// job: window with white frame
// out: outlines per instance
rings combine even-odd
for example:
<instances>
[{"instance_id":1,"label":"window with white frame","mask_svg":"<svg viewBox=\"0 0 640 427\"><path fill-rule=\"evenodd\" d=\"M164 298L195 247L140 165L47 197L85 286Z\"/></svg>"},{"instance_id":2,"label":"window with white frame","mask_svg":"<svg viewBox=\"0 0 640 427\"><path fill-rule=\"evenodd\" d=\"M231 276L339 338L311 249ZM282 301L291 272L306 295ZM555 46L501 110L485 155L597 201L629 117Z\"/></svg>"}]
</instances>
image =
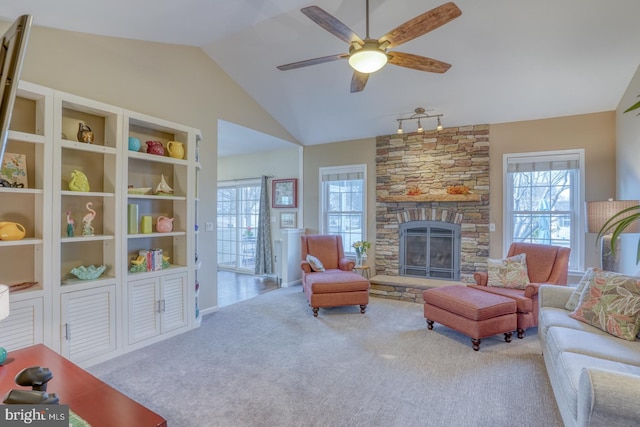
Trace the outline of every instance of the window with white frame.
<instances>
[{"instance_id":1,"label":"window with white frame","mask_svg":"<svg viewBox=\"0 0 640 427\"><path fill-rule=\"evenodd\" d=\"M571 251L569 266L570 270L583 270L584 256L583 248L584 232L582 209L584 202L584 149L505 154L503 160L505 174L504 189L504 251L514 242L525 242L570 247Z\"/></svg>"},{"instance_id":2,"label":"window with white frame","mask_svg":"<svg viewBox=\"0 0 640 427\"><path fill-rule=\"evenodd\" d=\"M366 188L366 164L335 167L320 167L320 200L321 232L325 234L342 235L345 254L356 256L352 244L357 241L366 240L366 204L365 200Z\"/></svg>"}]
</instances>

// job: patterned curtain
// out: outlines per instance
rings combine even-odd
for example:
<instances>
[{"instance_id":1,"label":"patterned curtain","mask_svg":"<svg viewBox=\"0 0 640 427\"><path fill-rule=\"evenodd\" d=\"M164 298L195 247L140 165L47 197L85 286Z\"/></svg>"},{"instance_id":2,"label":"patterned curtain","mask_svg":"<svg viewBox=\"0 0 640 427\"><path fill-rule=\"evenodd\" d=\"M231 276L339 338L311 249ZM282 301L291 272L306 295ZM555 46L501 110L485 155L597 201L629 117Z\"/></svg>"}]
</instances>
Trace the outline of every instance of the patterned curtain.
<instances>
[{"instance_id":1,"label":"patterned curtain","mask_svg":"<svg viewBox=\"0 0 640 427\"><path fill-rule=\"evenodd\" d=\"M270 207L268 191L268 176L262 176L261 181L260 206L258 222L255 265L255 274L260 275L273 274L272 251L271 230L270 211Z\"/></svg>"}]
</instances>

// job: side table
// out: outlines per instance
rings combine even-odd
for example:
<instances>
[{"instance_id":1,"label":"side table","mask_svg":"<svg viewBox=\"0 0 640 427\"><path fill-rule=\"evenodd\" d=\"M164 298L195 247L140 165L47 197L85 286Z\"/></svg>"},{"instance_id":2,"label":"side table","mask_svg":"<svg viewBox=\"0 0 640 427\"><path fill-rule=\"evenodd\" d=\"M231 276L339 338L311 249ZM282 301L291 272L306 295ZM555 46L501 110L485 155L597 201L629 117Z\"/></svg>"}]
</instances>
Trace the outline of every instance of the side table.
<instances>
[{"instance_id":1,"label":"side table","mask_svg":"<svg viewBox=\"0 0 640 427\"><path fill-rule=\"evenodd\" d=\"M370 267L366 265L362 265L360 266L356 266L352 269L355 271L361 274L364 278L369 279L370 279Z\"/></svg>"}]
</instances>

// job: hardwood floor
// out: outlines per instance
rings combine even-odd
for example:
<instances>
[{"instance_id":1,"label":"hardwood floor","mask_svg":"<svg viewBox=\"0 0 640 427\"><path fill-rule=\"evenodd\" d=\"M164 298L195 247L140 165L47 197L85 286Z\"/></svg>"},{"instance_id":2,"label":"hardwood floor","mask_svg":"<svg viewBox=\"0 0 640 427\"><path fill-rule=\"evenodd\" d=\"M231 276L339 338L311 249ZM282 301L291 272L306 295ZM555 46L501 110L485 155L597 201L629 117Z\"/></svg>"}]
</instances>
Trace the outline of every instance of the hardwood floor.
<instances>
[{"instance_id":1,"label":"hardwood floor","mask_svg":"<svg viewBox=\"0 0 640 427\"><path fill-rule=\"evenodd\" d=\"M275 277L265 276L256 276L249 274L244 274L226 270L218 270L218 307L223 307L251 298L279 287Z\"/></svg>"}]
</instances>

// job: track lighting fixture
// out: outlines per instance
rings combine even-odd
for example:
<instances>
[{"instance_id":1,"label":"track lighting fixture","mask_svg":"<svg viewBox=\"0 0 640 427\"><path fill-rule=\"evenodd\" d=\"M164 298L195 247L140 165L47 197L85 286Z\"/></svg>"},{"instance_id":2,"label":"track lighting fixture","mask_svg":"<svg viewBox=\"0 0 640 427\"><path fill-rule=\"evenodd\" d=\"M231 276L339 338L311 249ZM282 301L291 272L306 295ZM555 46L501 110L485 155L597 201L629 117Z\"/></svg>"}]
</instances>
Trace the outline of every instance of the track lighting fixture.
<instances>
[{"instance_id":1,"label":"track lighting fixture","mask_svg":"<svg viewBox=\"0 0 640 427\"><path fill-rule=\"evenodd\" d=\"M426 114L425 109L421 107L419 107L414 110L415 113L409 117L397 119L398 125L397 134L403 134L403 121L412 120L417 120L417 132L420 133L424 132L424 128L423 128L421 123L421 119L433 118L437 118L437 123L436 130L439 131L444 130L441 122L441 118L444 114L436 114L432 115Z\"/></svg>"}]
</instances>

